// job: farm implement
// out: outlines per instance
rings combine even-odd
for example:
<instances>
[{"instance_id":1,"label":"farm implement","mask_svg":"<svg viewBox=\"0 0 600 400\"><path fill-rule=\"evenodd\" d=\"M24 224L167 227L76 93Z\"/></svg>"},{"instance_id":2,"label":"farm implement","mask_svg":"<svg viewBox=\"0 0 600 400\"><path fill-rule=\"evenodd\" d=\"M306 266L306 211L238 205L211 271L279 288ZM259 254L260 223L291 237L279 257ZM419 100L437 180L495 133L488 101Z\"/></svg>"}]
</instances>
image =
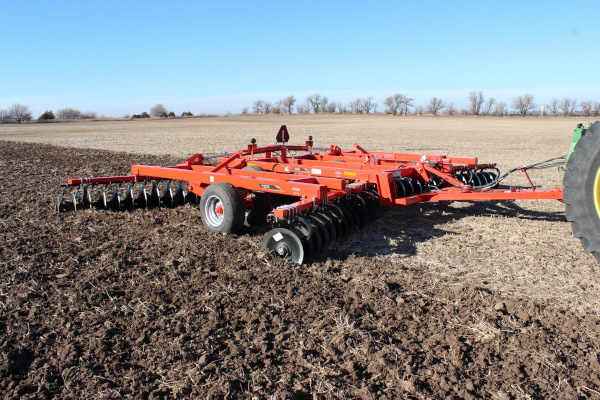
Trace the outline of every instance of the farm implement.
<instances>
[{"instance_id":1,"label":"farm implement","mask_svg":"<svg viewBox=\"0 0 600 400\"><path fill-rule=\"evenodd\" d=\"M502 175L495 163L480 163L477 158L370 151L355 143L353 150L343 150L335 145L325 148L314 147L310 135L303 145L290 145L287 127L283 125L278 132L275 144L259 147L253 138L246 148L234 153L208 156L199 153L174 166L132 165L130 174L121 176L72 178L64 185L55 205L57 212L93 208L114 211L180 206L189 203L199 205L202 222L209 231L224 233L237 233L245 226L256 226L268 224L270 228L262 240L261 246L297 263L302 263L378 218L386 208L426 202L455 201L542 199L563 200L563 189L537 190L526 171L531 169L561 166L565 171L564 192L567 219L572 222L574 234L581 239L585 249L599 258L600 246L600 122L577 126L568 157L559 157L527 166L518 167ZM508 174L521 171L531 188L500 187L501 182Z\"/></svg>"}]
</instances>

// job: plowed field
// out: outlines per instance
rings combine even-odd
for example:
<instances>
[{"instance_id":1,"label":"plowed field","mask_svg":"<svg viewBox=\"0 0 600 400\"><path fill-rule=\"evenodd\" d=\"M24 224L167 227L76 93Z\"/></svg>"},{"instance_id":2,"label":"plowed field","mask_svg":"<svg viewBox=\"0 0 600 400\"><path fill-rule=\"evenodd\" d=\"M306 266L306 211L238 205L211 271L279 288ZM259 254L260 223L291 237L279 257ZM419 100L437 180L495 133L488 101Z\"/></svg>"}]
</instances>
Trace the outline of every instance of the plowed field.
<instances>
[{"instance_id":1,"label":"plowed field","mask_svg":"<svg viewBox=\"0 0 600 400\"><path fill-rule=\"evenodd\" d=\"M52 207L59 186L67 177L126 173L131 163L168 164L181 161L183 150L145 155L42 144L1 141L0 148L0 394L5 398L168 398L172 397L259 398L405 398L595 398L600 394L598 267L571 236L559 202L526 202L432 205L396 209L308 265L297 266L260 249L262 233L250 230L239 235L223 236L208 233L201 224L199 210L191 205L171 209L110 212L87 210L57 215ZM527 162L561 153L570 140L567 130L564 146L553 132L526 153ZM490 145L484 146L487 160L510 164L516 150ZM29 134L1 129L5 139L16 140ZM461 146L453 141L452 154ZM550 177L544 184L556 184Z\"/></svg>"}]
</instances>

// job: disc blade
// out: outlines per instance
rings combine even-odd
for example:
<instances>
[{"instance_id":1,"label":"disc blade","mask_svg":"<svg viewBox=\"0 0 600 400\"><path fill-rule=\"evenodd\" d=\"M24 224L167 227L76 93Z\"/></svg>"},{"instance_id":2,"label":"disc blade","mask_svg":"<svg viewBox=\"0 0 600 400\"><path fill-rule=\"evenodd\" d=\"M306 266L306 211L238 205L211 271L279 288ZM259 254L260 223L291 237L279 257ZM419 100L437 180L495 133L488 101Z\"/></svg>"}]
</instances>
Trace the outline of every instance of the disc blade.
<instances>
[{"instance_id":1,"label":"disc blade","mask_svg":"<svg viewBox=\"0 0 600 400\"><path fill-rule=\"evenodd\" d=\"M91 199L90 190L89 186L85 184L81 186L81 196L79 201L81 205L87 208L91 208Z\"/></svg>"},{"instance_id":2,"label":"disc blade","mask_svg":"<svg viewBox=\"0 0 600 400\"><path fill-rule=\"evenodd\" d=\"M329 247L335 246L337 239L337 231L334 222L331 217L325 209L321 209L314 212L323 222L328 231L329 237Z\"/></svg>"},{"instance_id":3,"label":"disc blade","mask_svg":"<svg viewBox=\"0 0 600 400\"><path fill-rule=\"evenodd\" d=\"M337 206L342 210L344 220L347 221L347 236L354 231L359 229L358 226L358 217L355 211L349 207L345 201L338 201Z\"/></svg>"},{"instance_id":4,"label":"disc blade","mask_svg":"<svg viewBox=\"0 0 600 400\"><path fill-rule=\"evenodd\" d=\"M306 215L306 217L317 229L321 237L322 243L322 249L324 250L328 248L331 240L329 235L329 231L323 219L313 212L313 213Z\"/></svg>"},{"instance_id":5,"label":"disc blade","mask_svg":"<svg viewBox=\"0 0 600 400\"><path fill-rule=\"evenodd\" d=\"M345 221L343 217L343 213L341 209L336 205L331 204L325 207L325 211L328 212L334 222L336 229L336 237L338 241L346 238L349 230L349 226L348 221Z\"/></svg>"},{"instance_id":6,"label":"disc blade","mask_svg":"<svg viewBox=\"0 0 600 400\"><path fill-rule=\"evenodd\" d=\"M301 264L305 261L305 254L302 239L303 234L298 231L293 229L279 228L274 228L266 234L261 243L261 247L273 251L280 256L284 258L287 258L296 263Z\"/></svg>"},{"instance_id":7,"label":"disc blade","mask_svg":"<svg viewBox=\"0 0 600 400\"><path fill-rule=\"evenodd\" d=\"M383 213L383 208L381 204L380 198L378 194L376 192L370 191L369 194L371 194L376 211L377 218L379 218Z\"/></svg>"},{"instance_id":8,"label":"disc blade","mask_svg":"<svg viewBox=\"0 0 600 400\"><path fill-rule=\"evenodd\" d=\"M60 213L62 211L64 211L63 198L64 195L66 191L66 188L63 188L59 194L56 201L55 205L55 209L57 213Z\"/></svg>"},{"instance_id":9,"label":"disc blade","mask_svg":"<svg viewBox=\"0 0 600 400\"><path fill-rule=\"evenodd\" d=\"M129 211L133 211L135 207L135 204L133 191L133 187L131 184L126 190L126 194L124 202L125 209Z\"/></svg>"},{"instance_id":10,"label":"disc blade","mask_svg":"<svg viewBox=\"0 0 600 400\"><path fill-rule=\"evenodd\" d=\"M72 193L71 201L72 205L72 209L75 211L77 210L78 202L78 198L77 200L78 195L78 191L76 191Z\"/></svg>"},{"instance_id":11,"label":"disc blade","mask_svg":"<svg viewBox=\"0 0 600 400\"><path fill-rule=\"evenodd\" d=\"M305 256L305 260L312 259L313 255L315 254L314 239L315 238L311 239L312 234L311 230L310 225L303 223L297 219L289 223L288 229L299 232L300 236L298 236L302 238L303 247Z\"/></svg>"},{"instance_id":12,"label":"disc blade","mask_svg":"<svg viewBox=\"0 0 600 400\"><path fill-rule=\"evenodd\" d=\"M303 217L298 217L298 221L308 227L310 234L308 238L313 244L314 254L319 254L322 249L323 245L323 241L320 233L317 227L311 222L307 219Z\"/></svg>"},{"instance_id":13,"label":"disc blade","mask_svg":"<svg viewBox=\"0 0 600 400\"><path fill-rule=\"evenodd\" d=\"M107 210L108 206L106 191L103 187L99 192L99 196L98 199L95 204L96 208L100 209Z\"/></svg>"},{"instance_id":14,"label":"disc blade","mask_svg":"<svg viewBox=\"0 0 600 400\"><path fill-rule=\"evenodd\" d=\"M119 187L117 186L114 191L111 199L110 202L109 208L114 211L120 211L121 209L121 201Z\"/></svg>"},{"instance_id":15,"label":"disc blade","mask_svg":"<svg viewBox=\"0 0 600 400\"><path fill-rule=\"evenodd\" d=\"M184 189L182 183L179 183L176 188L175 193L173 198L174 200L174 205L176 206L180 206L185 204L185 200L186 198Z\"/></svg>"},{"instance_id":16,"label":"disc blade","mask_svg":"<svg viewBox=\"0 0 600 400\"><path fill-rule=\"evenodd\" d=\"M135 202L137 207L146 209L148 206L148 196L146 190L146 185L142 184L139 190L139 193Z\"/></svg>"},{"instance_id":17,"label":"disc blade","mask_svg":"<svg viewBox=\"0 0 600 400\"><path fill-rule=\"evenodd\" d=\"M171 189L170 183L167 183L164 188L163 195L161 199L161 203L167 208L173 208L174 203L173 194L172 190Z\"/></svg>"},{"instance_id":18,"label":"disc blade","mask_svg":"<svg viewBox=\"0 0 600 400\"><path fill-rule=\"evenodd\" d=\"M422 185L420 181L416 179L413 179L412 182L414 188L415 194L416 195L421 194L423 193L423 189Z\"/></svg>"},{"instance_id":19,"label":"disc blade","mask_svg":"<svg viewBox=\"0 0 600 400\"><path fill-rule=\"evenodd\" d=\"M366 207L363 199L358 196L354 195L348 199L348 203L350 208L354 209L358 218L358 227L362 230L366 226L369 221L369 215L366 209Z\"/></svg>"},{"instance_id":20,"label":"disc blade","mask_svg":"<svg viewBox=\"0 0 600 400\"><path fill-rule=\"evenodd\" d=\"M161 206L160 193L159 189L156 183L156 181L152 181L151 185L151 189L149 199L149 205L152 207L159 207Z\"/></svg>"},{"instance_id":21,"label":"disc blade","mask_svg":"<svg viewBox=\"0 0 600 400\"><path fill-rule=\"evenodd\" d=\"M400 179L395 179L394 182L395 182L396 190L396 194L398 198L402 198L407 196L407 194L406 189L402 180Z\"/></svg>"},{"instance_id":22,"label":"disc blade","mask_svg":"<svg viewBox=\"0 0 600 400\"><path fill-rule=\"evenodd\" d=\"M378 212L375 205L375 201L373 196L370 193L366 192L360 192L359 195L363 200L365 204L367 212L369 213L369 217L370 221L375 221L378 217Z\"/></svg>"},{"instance_id":23,"label":"disc blade","mask_svg":"<svg viewBox=\"0 0 600 400\"><path fill-rule=\"evenodd\" d=\"M477 173L473 173L472 179L473 177L472 184L474 186L481 186L482 183L481 182Z\"/></svg>"}]
</instances>

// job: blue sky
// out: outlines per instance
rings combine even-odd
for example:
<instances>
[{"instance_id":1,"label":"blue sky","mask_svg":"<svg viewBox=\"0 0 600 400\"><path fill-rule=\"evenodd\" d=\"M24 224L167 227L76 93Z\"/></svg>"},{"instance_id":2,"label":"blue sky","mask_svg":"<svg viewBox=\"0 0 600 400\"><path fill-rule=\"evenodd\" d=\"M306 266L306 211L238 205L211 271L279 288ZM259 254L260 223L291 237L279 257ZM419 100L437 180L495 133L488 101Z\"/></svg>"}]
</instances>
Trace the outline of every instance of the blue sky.
<instances>
[{"instance_id":1,"label":"blue sky","mask_svg":"<svg viewBox=\"0 0 600 400\"><path fill-rule=\"evenodd\" d=\"M310 93L319 92L333 101L348 102L358 96L372 96L381 106L384 96L397 92L407 93L423 104L434 94L463 107L469 90L483 89L485 95L509 102L516 94L533 93L539 105L555 96L600 101L600 24L600 4L596 1L292 1L167 2L137 1L0 1L0 109L17 102L29 105L36 115L46 110L72 107L112 116L142 112L160 101L170 110L212 113L238 112L258 97L271 102L292 93L301 101Z\"/></svg>"}]
</instances>

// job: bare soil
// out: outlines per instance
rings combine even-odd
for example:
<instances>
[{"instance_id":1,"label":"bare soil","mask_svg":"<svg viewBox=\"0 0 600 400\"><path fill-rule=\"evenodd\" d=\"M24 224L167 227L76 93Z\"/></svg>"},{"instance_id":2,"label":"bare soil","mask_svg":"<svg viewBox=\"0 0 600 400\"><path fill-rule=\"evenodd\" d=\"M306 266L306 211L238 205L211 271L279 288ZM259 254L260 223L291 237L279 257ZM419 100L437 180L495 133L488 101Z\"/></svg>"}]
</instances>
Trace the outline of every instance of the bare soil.
<instances>
[{"instance_id":1,"label":"bare soil","mask_svg":"<svg viewBox=\"0 0 600 400\"><path fill-rule=\"evenodd\" d=\"M40 124L0 124L0 139L81 148L101 149L141 154L121 163L118 173L128 173L130 161L141 162L145 154L174 156L170 161L181 161L197 151L207 154L229 152L245 147L253 136L260 145L272 143L280 124L288 124L292 143L301 143L311 134L316 145L326 147L333 143L349 149L355 141L368 149L479 157L483 162L497 162L502 171L518 166L565 154L570 144L573 129L583 118L521 118L422 116L397 117L382 115L270 115L265 116L232 116L141 121L104 121ZM564 217L564 205L558 201L517 201L492 203L456 203L394 210L390 217L393 223L369 227L364 234L354 236L345 245L347 251L356 250L391 263L426 271L441 284L451 285L468 282L475 286L485 285L505 295L530 298L559 307L572 313L600 315L600 269L593 257L583 251ZM83 162L66 162L56 173L62 177L100 175L106 167L101 163L93 163L93 156ZM562 186L562 175L553 170L531 171L531 177L540 190ZM528 184L522 173L510 176L504 183L525 188Z\"/></svg>"},{"instance_id":2,"label":"bare soil","mask_svg":"<svg viewBox=\"0 0 600 400\"><path fill-rule=\"evenodd\" d=\"M58 186L66 177L124 173L132 163L171 164L181 157L140 155L0 141L0 392L4 398L165 398L169 397L382 398L598 398L600 390L600 320L597 313L597 272L573 239L565 237L566 256L553 248L546 230L568 231L558 207L541 204L525 207L518 203L413 207L392 212L309 266L296 266L260 249L261 234L249 231L237 236L217 236L204 230L197 209L189 205L171 210L137 210L131 213L84 211L57 215L52 207ZM503 283L504 269L518 265L527 270ZM554 256L540 260L540 254L549 252ZM444 237L450 241L449 248L442 247Z\"/></svg>"}]
</instances>

